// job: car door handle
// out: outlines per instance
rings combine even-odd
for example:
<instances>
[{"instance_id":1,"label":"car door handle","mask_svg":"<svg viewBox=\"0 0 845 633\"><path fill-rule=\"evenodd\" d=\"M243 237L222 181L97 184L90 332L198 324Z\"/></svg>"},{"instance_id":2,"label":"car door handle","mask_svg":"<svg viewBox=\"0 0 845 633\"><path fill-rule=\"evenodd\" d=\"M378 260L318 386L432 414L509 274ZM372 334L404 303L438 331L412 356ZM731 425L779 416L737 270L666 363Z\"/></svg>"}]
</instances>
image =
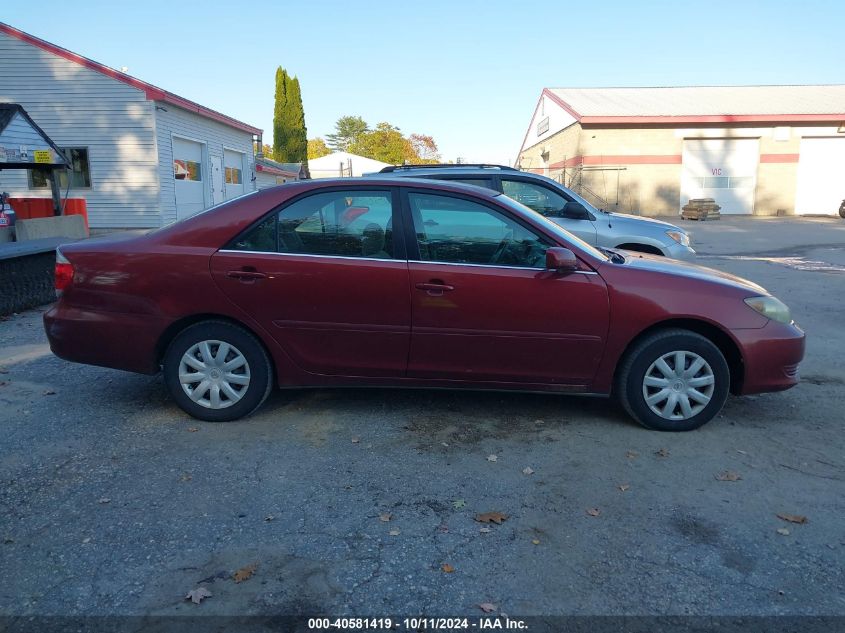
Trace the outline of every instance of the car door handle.
<instances>
[{"instance_id":1,"label":"car door handle","mask_svg":"<svg viewBox=\"0 0 845 633\"><path fill-rule=\"evenodd\" d=\"M226 273L226 277L237 279L243 282L248 282L266 278L266 274L255 270L233 270Z\"/></svg>"},{"instance_id":2,"label":"car door handle","mask_svg":"<svg viewBox=\"0 0 845 633\"><path fill-rule=\"evenodd\" d=\"M430 296L437 296L441 295L445 292L449 292L455 290L454 286L437 281L438 282L433 281L428 283L418 283L414 286L418 289L426 291Z\"/></svg>"}]
</instances>

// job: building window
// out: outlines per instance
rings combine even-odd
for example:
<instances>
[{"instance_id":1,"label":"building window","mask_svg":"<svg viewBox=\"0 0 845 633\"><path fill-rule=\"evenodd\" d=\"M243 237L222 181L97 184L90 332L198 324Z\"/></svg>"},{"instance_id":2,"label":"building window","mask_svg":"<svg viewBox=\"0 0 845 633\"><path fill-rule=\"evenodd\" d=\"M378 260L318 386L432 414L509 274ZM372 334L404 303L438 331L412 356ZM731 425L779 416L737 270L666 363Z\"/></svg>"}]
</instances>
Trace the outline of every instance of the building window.
<instances>
[{"instance_id":1,"label":"building window","mask_svg":"<svg viewBox=\"0 0 845 633\"><path fill-rule=\"evenodd\" d=\"M195 161L176 159L174 159L174 176L176 180L191 181L202 181L202 173L201 164Z\"/></svg>"},{"instance_id":2,"label":"building window","mask_svg":"<svg viewBox=\"0 0 845 633\"><path fill-rule=\"evenodd\" d=\"M242 184L242 170L234 167L225 167L225 180L226 184Z\"/></svg>"},{"instance_id":3,"label":"building window","mask_svg":"<svg viewBox=\"0 0 845 633\"><path fill-rule=\"evenodd\" d=\"M70 175L70 185L71 189L91 188L90 168L87 148L63 148L63 152L71 165L70 170L66 169L57 170L60 189L67 189L68 183L68 171ZM49 180L47 172L39 170L29 170L29 187L33 189L49 188Z\"/></svg>"}]
</instances>

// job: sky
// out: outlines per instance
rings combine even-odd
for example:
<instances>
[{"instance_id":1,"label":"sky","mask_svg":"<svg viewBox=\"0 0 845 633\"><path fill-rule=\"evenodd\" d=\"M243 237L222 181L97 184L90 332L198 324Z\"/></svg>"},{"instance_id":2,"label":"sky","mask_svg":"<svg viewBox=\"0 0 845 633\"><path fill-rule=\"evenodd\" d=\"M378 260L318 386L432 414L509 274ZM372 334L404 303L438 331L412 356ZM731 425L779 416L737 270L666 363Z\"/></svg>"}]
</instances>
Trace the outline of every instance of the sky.
<instances>
[{"instance_id":1,"label":"sky","mask_svg":"<svg viewBox=\"0 0 845 633\"><path fill-rule=\"evenodd\" d=\"M2 0L0 21L114 68L126 67L133 76L263 129L265 142L272 143L274 72L279 65L300 79L309 138L330 134L338 117L358 114L372 126L385 120L405 132L433 135L443 160L513 164L543 87L715 85L845 83L845 1L620 1L584 2L518 0L391 2L298 0L269 2L143 0L130 2Z\"/></svg>"}]
</instances>

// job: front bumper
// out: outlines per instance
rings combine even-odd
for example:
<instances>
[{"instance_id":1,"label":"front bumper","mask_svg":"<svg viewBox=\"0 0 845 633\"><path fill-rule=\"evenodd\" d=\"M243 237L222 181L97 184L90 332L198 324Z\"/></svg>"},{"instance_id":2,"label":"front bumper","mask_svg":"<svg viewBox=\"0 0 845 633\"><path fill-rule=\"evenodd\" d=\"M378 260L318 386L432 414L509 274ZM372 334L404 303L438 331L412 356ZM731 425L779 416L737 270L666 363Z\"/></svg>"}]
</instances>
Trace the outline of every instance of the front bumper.
<instances>
[{"instance_id":1,"label":"front bumper","mask_svg":"<svg viewBox=\"0 0 845 633\"><path fill-rule=\"evenodd\" d=\"M796 385L799 381L798 367L804 356L805 348L805 333L796 325L787 325L770 320L764 327L757 329L734 330L742 349L744 368L744 374L741 386L738 391L742 395L786 390Z\"/></svg>"},{"instance_id":2,"label":"front bumper","mask_svg":"<svg viewBox=\"0 0 845 633\"><path fill-rule=\"evenodd\" d=\"M688 246L684 246L676 242L672 242L671 244L662 248L664 256L675 259L689 261L694 260L696 256L695 250Z\"/></svg>"}]
</instances>

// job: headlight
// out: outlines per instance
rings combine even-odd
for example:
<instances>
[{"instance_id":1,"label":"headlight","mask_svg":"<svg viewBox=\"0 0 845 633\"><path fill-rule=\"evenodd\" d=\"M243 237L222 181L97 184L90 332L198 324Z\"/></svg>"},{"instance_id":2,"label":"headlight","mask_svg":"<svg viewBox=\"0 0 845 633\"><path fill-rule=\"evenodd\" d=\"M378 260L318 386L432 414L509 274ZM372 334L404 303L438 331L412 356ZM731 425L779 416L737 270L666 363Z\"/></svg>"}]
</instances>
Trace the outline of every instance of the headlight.
<instances>
[{"instance_id":1,"label":"headlight","mask_svg":"<svg viewBox=\"0 0 845 633\"><path fill-rule=\"evenodd\" d=\"M666 231L666 235L667 235L676 242L682 245L682 246L689 247L690 243L690 238L688 234L684 232L675 230Z\"/></svg>"},{"instance_id":2,"label":"headlight","mask_svg":"<svg viewBox=\"0 0 845 633\"><path fill-rule=\"evenodd\" d=\"M758 296L744 299L744 302L750 307L767 318L783 323L788 324L792 323L792 320L789 308L783 302L772 296Z\"/></svg>"}]
</instances>

